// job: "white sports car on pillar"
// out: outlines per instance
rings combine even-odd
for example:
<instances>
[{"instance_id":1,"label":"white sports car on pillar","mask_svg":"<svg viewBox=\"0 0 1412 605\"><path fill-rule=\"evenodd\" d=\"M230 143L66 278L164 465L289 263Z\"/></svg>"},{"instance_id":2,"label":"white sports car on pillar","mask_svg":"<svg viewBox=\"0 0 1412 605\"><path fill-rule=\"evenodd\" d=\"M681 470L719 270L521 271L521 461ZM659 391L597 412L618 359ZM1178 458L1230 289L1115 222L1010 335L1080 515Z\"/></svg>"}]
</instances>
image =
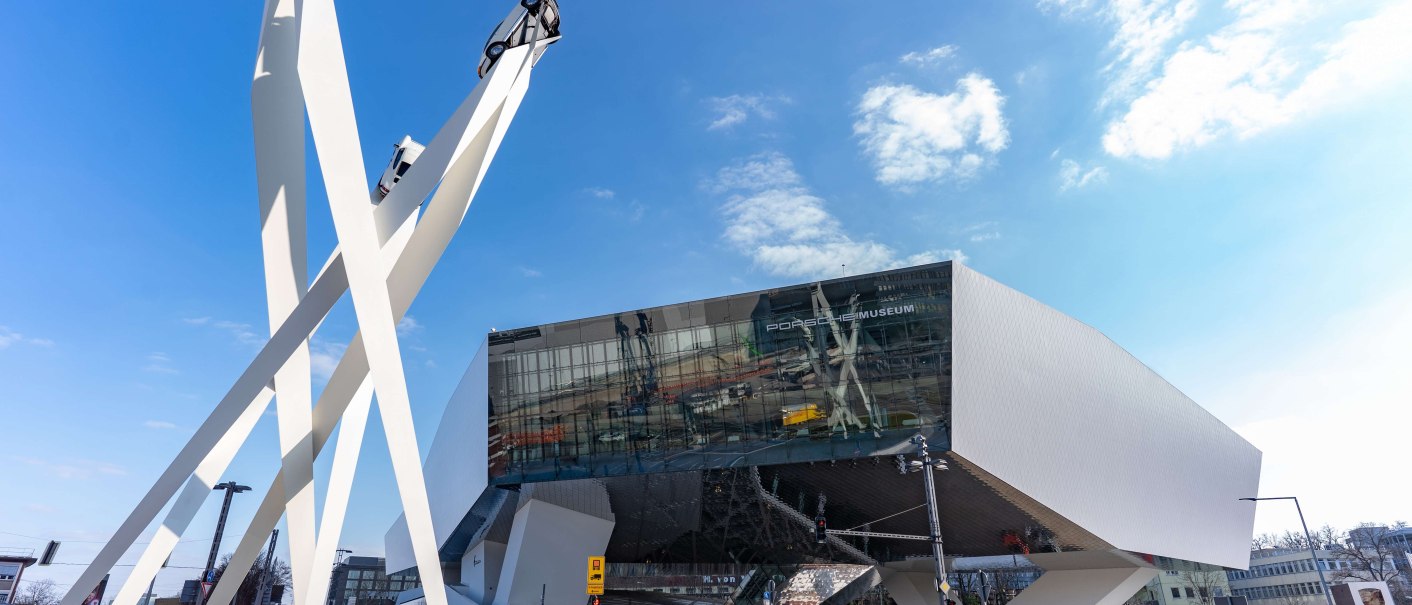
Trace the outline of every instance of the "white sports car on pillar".
<instances>
[{"instance_id":1,"label":"white sports car on pillar","mask_svg":"<svg viewBox=\"0 0 1412 605\"><path fill-rule=\"evenodd\" d=\"M520 4L494 29L485 46L483 59L478 67L478 76L484 78L507 49L528 44L536 39L550 43L557 41L560 35L559 29L560 19L557 0L520 0ZM538 47L533 60L537 62L547 45Z\"/></svg>"},{"instance_id":2,"label":"white sports car on pillar","mask_svg":"<svg viewBox=\"0 0 1412 605\"><path fill-rule=\"evenodd\" d=\"M391 188L397 184L411 166L426 148L409 136L405 136L400 142L394 145L395 151L390 162L379 181L377 190L379 198L386 197L390 192Z\"/></svg>"}]
</instances>

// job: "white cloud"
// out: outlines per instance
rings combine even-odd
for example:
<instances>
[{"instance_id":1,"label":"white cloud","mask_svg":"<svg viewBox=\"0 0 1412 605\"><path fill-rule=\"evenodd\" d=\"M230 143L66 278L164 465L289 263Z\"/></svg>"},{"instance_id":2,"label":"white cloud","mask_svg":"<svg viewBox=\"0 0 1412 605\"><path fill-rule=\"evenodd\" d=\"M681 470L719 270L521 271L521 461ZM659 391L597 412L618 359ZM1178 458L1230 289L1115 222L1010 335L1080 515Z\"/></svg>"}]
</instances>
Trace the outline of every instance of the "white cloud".
<instances>
[{"instance_id":1,"label":"white cloud","mask_svg":"<svg viewBox=\"0 0 1412 605\"><path fill-rule=\"evenodd\" d=\"M969 241L977 243L999 239L1001 238L1001 234L998 229L999 225L996 221L986 221L972 224L959 230Z\"/></svg>"},{"instance_id":2,"label":"white cloud","mask_svg":"<svg viewBox=\"0 0 1412 605\"><path fill-rule=\"evenodd\" d=\"M764 119L772 119L776 116L775 107L793 102L788 97L757 94L745 95L734 94L726 97L711 97L706 100L716 118L708 125L707 130L727 129L745 122L751 115Z\"/></svg>"},{"instance_id":3,"label":"white cloud","mask_svg":"<svg viewBox=\"0 0 1412 605\"><path fill-rule=\"evenodd\" d=\"M632 200L627 206L624 213L625 218L631 223L637 223L642 219L646 211L646 206L637 200Z\"/></svg>"},{"instance_id":4,"label":"white cloud","mask_svg":"<svg viewBox=\"0 0 1412 605\"><path fill-rule=\"evenodd\" d=\"M542 272L536 269L520 266L518 269L524 277L531 278L537 278L542 276Z\"/></svg>"},{"instance_id":5,"label":"white cloud","mask_svg":"<svg viewBox=\"0 0 1412 605\"><path fill-rule=\"evenodd\" d=\"M585 193L597 199L613 199L616 194L614 190L600 187L589 187L584 189Z\"/></svg>"},{"instance_id":6,"label":"white cloud","mask_svg":"<svg viewBox=\"0 0 1412 605\"><path fill-rule=\"evenodd\" d=\"M56 478L63 479L88 479L96 475L122 476L127 474L126 469L120 466L106 462L83 459L72 459L63 462L26 456L12 456L13 460L35 467Z\"/></svg>"},{"instance_id":7,"label":"white cloud","mask_svg":"<svg viewBox=\"0 0 1412 605\"><path fill-rule=\"evenodd\" d=\"M4 349L14 344L19 343L45 347L50 347L54 345L54 341L43 338L26 337L22 334L14 331L6 326L0 325L0 349Z\"/></svg>"},{"instance_id":8,"label":"white cloud","mask_svg":"<svg viewBox=\"0 0 1412 605\"><path fill-rule=\"evenodd\" d=\"M150 354L146 358L149 363L141 369L147 372L162 374L177 374L180 372L170 366L171 358L163 352L155 352Z\"/></svg>"},{"instance_id":9,"label":"white cloud","mask_svg":"<svg viewBox=\"0 0 1412 605\"><path fill-rule=\"evenodd\" d=\"M925 182L970 178L1009 143L1009 135L1002 112L1004 98L991 80L972 72L959 80L955 91L945 95L927 93L908 85L880 85L867 90L858 106L859 119L854 123L854 133L860 137L864 151L871 157L876 169L876 178L881 184L903 188Z\"/></svg>"},{"instance_id":10,"label":"white cloud","mask_svg":"<svg viewBox=\"0 0 1412 605\"><path fill-rule=\"evenodd\" d=\"M1196 15L1198 4L1195 0L1112 0L1105 2L1098 0L1038 0L1039 7L1047 12L1056 12L1067 18L1094 17L1110 25L1115 32L1108 46L1115 56L1102 71L1110 76L1110 85L1100 104L1105 105L1112 101L1130 98L1141 86L1165 57L1166 52L1179 37Z\"/></svg>"},{"instance_id":11,"label":"white cloud","mask_svg":"<svg viewBox=\"0 0 1412 605\"><path fill-rule=\"evenodd\" d=\"M1334 16L1320 14L1334 7L1301 0L1227 0L1226 7L1234 16L1232 21L1199 41L1187 41L1161 63L1160 74L1142 82L1142 93L1127 106L1121 116L1110 122L1102 139L1105 150L1113 156L1159 159L1227 137L1244 138L1354 100L1408 78L1412 71L1412 38L1405 33L1412 29L1412 1L1404 0L1384 6L1379 12L1361 20L1347 21L1333 41L1309 26L1318 17L1326 21L1338 21Z\"/></svg>"},{"instance_id":12,"label":"white cloud","mask_svg":"<svg viewBox=\"0 0 1412 605\"><path fill-rule=\"evenodd\" d=\"M396 331L399 336L406 336L421 330L423 326L411 315L407 314L396 324Z\"/></svg>"},{"instance_id":13,"label":"white cloud","mask_svg":"<svg viewBox=\"0 0 1412 605\"><path fill-rule=\"evenodd\" d=\"M311 376L326 381L331 377L346 349L346 344L328 342L320 338L316 337L310 340L310 356Z\"/></svg>"},{"instance_id":14,"label":"white cloud","mask_svg":"<svg viewBox=\"0 0 1412 605\"><path fill-rule=\"evenodd\" d=\"M156 420L148 420L144 422L144 426L150 429L161 430L174 430L178 428L174 423Z\"/></svg>"},{"instance_id":15,"label":"white cloud","mask_svg":"<svg viewBox=\"0 0 1412 605\"><path fill-rule=\"evenodd\" d=\"M266 338L253 331L252 327L248 324L223 320L212 322L212 327L228 331L239 343L257 345L265 343Z\"/></svg>"},{"instance_id":16,"label":"white cloud","mask_svg":"<svg viewBox=\"0 0 1412 605\"><path fill-rule=\"evenodd\" d=\"M255 345L261 345L266 341L265 337L255 332L250 324L226 320L216 320L208 316L202 317L184 318L180 321L186 324L196 326L208 326L215 329L227 332L240 344Z\"/></svg>"},{"instance_id":17,"label":"white cloud","mask_svg":"<svg viewBox=\"0 0 1412 605\"><path fill-rule=\"evenodd\" d=\"M1067 158L1062 160L1059 174L1060 180L1060 192L1083 188L1091 184L1100 184L1106 182L1108 175L1107 169L1102 166L1093 166L1086 170L1076 161Z\"/></svg>"},{"instance_id":18,"label":"white cloud","mask_svg":"<svg viewBox=\"0 0 1412 605\"><path fill-rule=\"evenodd\" d=\"M839 221L826 209L824 200L814 195L804 186L790 159L779 153L766 153L751 157L721 169L713 182L708 184L713 191L731 194L722 207L728 221L723 238L734 247L750 256L756 265L770 274L791 277L815 278L840 276L844 271L853 274L950 259L965 260L960 250L932 250L904 256L890 246L877 242L856 240L847 235Z\"/></svg>"},{"instance_id":19,"label":"white cloud","mask_svg":"<svg viewBox=\"0 0 1412 605\"><path fill-rule=\"evenodd\" d=\"M720 169L709 185L717 193L733 190L791 189L800 187L802 179L794 169L792 161L781 153L762 153L730 166Z\"/></svg>"},{"instance_id":20,"label":"white cloud","mask_svg":"<svg viewBox=\"0 0 1412 605\"><path fill-rule=\"evenodd\" d=\"M915 51L906 53L899 58L899 61L903 63L924 66L930 65L944 60L953 57L958 49L953 45L945 45L920 52Z\"/></svg>"}]
</instances>

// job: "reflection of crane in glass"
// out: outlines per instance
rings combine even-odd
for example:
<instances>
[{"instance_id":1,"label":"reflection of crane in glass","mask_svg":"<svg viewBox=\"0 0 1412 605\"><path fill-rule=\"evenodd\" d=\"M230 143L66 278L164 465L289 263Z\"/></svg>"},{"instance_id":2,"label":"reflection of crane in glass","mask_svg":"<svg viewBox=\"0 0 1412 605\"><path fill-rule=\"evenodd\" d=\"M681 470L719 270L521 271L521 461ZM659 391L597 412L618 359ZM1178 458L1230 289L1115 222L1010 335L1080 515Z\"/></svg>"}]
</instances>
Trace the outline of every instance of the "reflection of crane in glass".
<instances>
[{"instance_id":1,"label":"reflection of crane in glass","mask_svg":"<svg viewBox=\"0 0 1412 605\"><path fill-rule=\"evenodd\" d=\"M866 426L851 409L847 399L847 394L850 383L856 385L874 435L878 435L884 421L880 410L876 407L861 380L856 366L859 337L863 332L856 317L846 329L837 319L818 282L811 286L814 316L824 318L838 347L840 362L836 370L830 358L827 335L821 331L816 340L814 332L809 326L802 326L809 353L809 360L824 389L831 406L828 422L830 427L842 428L846 438L849 424L861 429ZM847 314L856 316L860 305L858 293L854 293L849 300Z\"/></svg>"},{"instance_id":2,"label":"reflection of crane in glass","mask_svg":"<svg viewBox=\"0 0 1412 605\"><path fill-rule=\"evenodd\" d=\"M645 414L650 401L656 393L657 387L656 371L653 352L648 334L650 333L650 322L645 313L637 312L638 326L634 335L642 352L643 367L639 366L633 344L633 331L622 321L620 316L614 316L615 330L619 339L620 356L623 361L628 382L623 395L630 414Z\"/></svg>"}]
</instances>

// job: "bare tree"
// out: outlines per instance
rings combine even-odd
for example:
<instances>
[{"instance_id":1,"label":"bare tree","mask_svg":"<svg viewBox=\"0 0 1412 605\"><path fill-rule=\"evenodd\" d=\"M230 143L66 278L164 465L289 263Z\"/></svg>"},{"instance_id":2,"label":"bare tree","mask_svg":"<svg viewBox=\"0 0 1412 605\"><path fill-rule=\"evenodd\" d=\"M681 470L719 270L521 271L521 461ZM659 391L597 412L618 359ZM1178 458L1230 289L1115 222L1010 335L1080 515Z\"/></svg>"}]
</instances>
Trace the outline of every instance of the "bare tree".
<instances>
[{"instance_id":1,"label":"bare tree","mask_svg":"<svg viewBox=\"0 0 1412 605\"><path fill-rule=\"evenodd\" d=\"M958 581L956 587L959 594L962 595L962 602L966 601L966 595L979 595L981 592L981 587L982 583L980 577L981 572L959 573L957 575Z\"/></svg>"},{"instance_id":2,"label":"bare tree","mask_svg":"<svg viewBox=\"0 0 1412 605\"><path fill-rule=\"evenodd\" d=\"M1022 579L1017 569L1001 567L995 570L991 575L994 584L992 588L992 602L1002 605L1009 602L1019 590Z\"/></svg>"},{"instance_id":3,"label":"bare tree","mask_svg":"<svg viewBox=\"0 0 1412 605\"><path fill-rule=\"evenodd\" d=\"M49 579L22 582L20 590L14 595L13 601L14 605L57 605L60 600L59 592L54 582Z\"/></svg>"},{"instance_id":4,"label":"bare tree","mask_svg":"<svg viewBox=\"0 0 1412 605\"><path fill-rule=\"evenodd\" d=\"M1274 548L1279 544L1279 540L1277 536L1271 533L1264 533L1252 538L1252 550L1262 550Z\"/></svg>"},{"instance_id":5,"label":"bare tree","mask_svg":"<svg viewBox=\"0 0 1412 605\"><path fill-rule=\"evenodd\" d=\"M1312 535L1313 540L1317 549L1322 549L1327 550L1331 549L1340 542L1343 534L1330 525L1327 524L1315 530Z\"/></svg>"},{"instance_id":6,"label":"bare tree","mask_svg":"<svg viewBox=\"0 0 1412 605\"><path fill-rule=\"evenodd\" d=\"M1308 548L1308 542L1304 534L1300 532L1288 531L1284 531L1278 538L1278 547L1294 550L1302 550Z\"/></svg>"},{"instance_id":7,"label":"bare tree","mask_svg":"<svg viewBox=\"0 0 1412 605\"><path fill-rule=\"evenodd\" d=\"M259 605L259 599L260 575L265 566L265 555L261 553L245 576L233 600L233 605ZM276 558L273 562L272 570L273 576L266 585L282 584L287 587L291 585L291 577L290 566L282 560ZM223 557L214 571L218 582L225 573L232 555L228 554Z\"/></svg>"},{"instance_id":8,"label":"bare tree","mask_svg":"<svg viewBox=\"0 0 1412 605\"><path fill-rule=\"evenodd\" d=\"M1213 603L1219 588L1222 593L1229 586L1223 569L1200 566L1195 569L1182 571L1179 576L1182 584L1194 593L1194 598L1198 603L1207 604Z\"/></svg>"},{"instance_id":9,"label":"bare tree","mask_svg":"<svg viewBox=\"0 0 1412 605\"><path fill-rule=\"evenodd\" d=\"M1403 602L1406 595L1402 576L1396 565L1397 557L1406 557L1405 553L1390 541L1391 533L1408 527L1402 521L1390 526L1364 523L1346 533L1346 539L1330 548L1333 558L1350 562L1348 567L1335 570L1330 574L1335 581L1357 581L1386 582L1392 591L1395 602Z\"/></svg>"}]
</instances>

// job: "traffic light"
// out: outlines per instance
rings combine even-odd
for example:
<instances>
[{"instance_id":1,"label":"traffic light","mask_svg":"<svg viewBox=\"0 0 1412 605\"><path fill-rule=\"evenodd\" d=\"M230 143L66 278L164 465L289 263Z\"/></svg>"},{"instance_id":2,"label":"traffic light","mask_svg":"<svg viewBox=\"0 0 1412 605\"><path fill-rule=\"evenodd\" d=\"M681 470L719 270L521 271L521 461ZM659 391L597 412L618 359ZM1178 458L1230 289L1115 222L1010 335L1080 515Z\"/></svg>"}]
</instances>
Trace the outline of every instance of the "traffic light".
<instances>
[{"instance_id":1,"label":"traffic light","mask_svg":"<svg viewBox=\"0 0 1412 605\"><path fill-rule=\"evenodd\" d=\"M826 518L822 515L815 516L815 540L819 543L825 543L827 540L827 525Z\"/></svg>"}]
</instances>

